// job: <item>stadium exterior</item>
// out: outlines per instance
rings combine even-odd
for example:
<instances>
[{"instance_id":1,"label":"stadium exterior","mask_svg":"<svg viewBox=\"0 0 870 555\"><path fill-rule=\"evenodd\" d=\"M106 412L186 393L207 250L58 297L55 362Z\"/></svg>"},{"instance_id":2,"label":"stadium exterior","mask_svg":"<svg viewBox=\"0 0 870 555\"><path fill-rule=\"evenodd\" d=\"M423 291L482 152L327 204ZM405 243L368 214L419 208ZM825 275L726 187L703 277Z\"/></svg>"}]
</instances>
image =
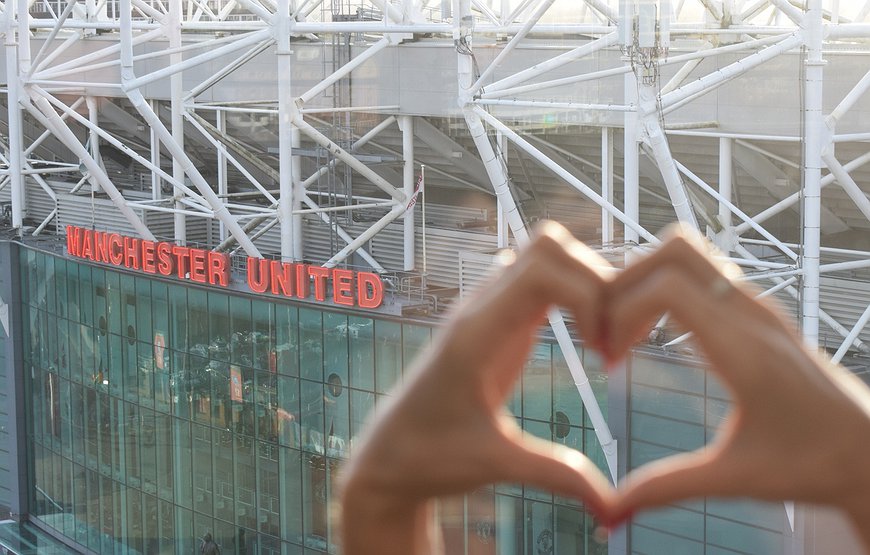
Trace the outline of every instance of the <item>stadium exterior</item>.
<instances>
[{"instance_id":1,"label":"stadium exterior","mask_svg":"<svg viewBox=\"0 0 870 555\"><path fill-rule=\"evenodd\" d=\"M101 553L193 553L209 531L228 553L338 553L330 503L337 474L365 420L436 331L449 307L480 285L505 250L524 244L536 219L557 219L619 267L655 244L657 231L676 220L705 232L766 296L774 296L796 317L805 340L860 374L866 373L870 314L870 208L866 188L870 118L869 2L826 1L468 0L121 0L76 2L7 0L3 5L5 101L0 154L0 506L13 522L0 525L0 545L15 552L56 548ZM642 463L704 446L728 411L728 395L704 369L689 337L663 318L623 365L608 375L560 313L553 311L508 407L527 432L580 449L616 481ZM581 503L509 483L438 502L449 553L848 553L848 533L834 517L806 506L702 499L639 515L604 543L593 539L594 522Z\"/></svg>"}]
</instances>

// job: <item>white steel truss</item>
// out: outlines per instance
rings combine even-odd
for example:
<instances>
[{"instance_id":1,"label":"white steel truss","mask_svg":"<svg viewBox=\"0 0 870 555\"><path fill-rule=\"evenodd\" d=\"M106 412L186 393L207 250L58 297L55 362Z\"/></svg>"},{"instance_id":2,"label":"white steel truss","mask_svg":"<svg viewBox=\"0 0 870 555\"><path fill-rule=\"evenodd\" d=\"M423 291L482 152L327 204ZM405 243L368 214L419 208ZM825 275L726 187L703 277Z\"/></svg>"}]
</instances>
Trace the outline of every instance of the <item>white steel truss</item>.
<instances>
[{"instance_id":1,"label":"white steel truss","mask_svg":"<svg viewBox=\"0 0 870 555\"><path fill-rule=\"evenodd\" d=\"M870 319L870 305L845 325L822 307L823 276L870 269L870 251L825 244L828 236L870 229L870 205L861 172L870 160L870 129L849 118L866 102L870 73L856 75L836 97L825 97L826 57L844 44L869 61L870 2L758 0L600 0L448 1L404 0L111 0L101 2L8 0L3 4L7 117L0 158L0 192L8 191L12 227L38 236L58 217L58 207L28 228L27 183L35 183L57 204L59 174L75 182L68 194L105 194L140 237L155 237L143 214L172 214L174 240L184 244L193 221L216 220L220 230L213 246L261 256L260 238L274 228L280 231L280 252L272 253L286 260L304 259L305 217L317 218L340 240L323 265L345 264L353 254L378 272L417 270L416 174L424 147L450 160L425 169L448 189L486 190L496 198L499 246L526 241L530 223L516 182L566 183L578 201L596 206L600 235L583 238L625 256L656 242L657 222L643 212L652 207L707 234L770 295L780 292L797 299L802 332L811 346L835 336L834 359L841 360L850 349L868 350L859 336ZM372 67L419 51L421 43L450 47L448 101L423 114L407 95L362 94L358 104L347 90L351 78L364 82ZM758 73L777 61L796 69L801 127L780 126L772 115L770 134L717 116L736 89L758 87ZM617 471L615 445L560 313L549 318L615 478ZM548 139L548 114L596 133L597 146L585 152ZM400 268L392 268L366 248L373 238L400 220L404 247ZM121 157L150 183L148 199L135 195L109 171L108 153ZM340 170L367 184L360 191L319 186ZM227 85L242 75L257 75L263 90L237 97ZM354 235L341 215L368 213L366 229ZM693 158L694 142L710 144L713 170ZM303 56L317 46L323 71L313 79ZM797 207L800 233L785 231L780 219ZM453 137L425 118L439 118L464 128ZM559 48L538 49L533 42L549 37ZM600 84L610 92L600 97L581 92ZM263 131L269 141L244 133L244 124ZM844 195L824 188L836 181ZM49 157L56 146L69 154ZM391 160L397 169L383 169L384 160Z\"/></svg>"}]
</instances>

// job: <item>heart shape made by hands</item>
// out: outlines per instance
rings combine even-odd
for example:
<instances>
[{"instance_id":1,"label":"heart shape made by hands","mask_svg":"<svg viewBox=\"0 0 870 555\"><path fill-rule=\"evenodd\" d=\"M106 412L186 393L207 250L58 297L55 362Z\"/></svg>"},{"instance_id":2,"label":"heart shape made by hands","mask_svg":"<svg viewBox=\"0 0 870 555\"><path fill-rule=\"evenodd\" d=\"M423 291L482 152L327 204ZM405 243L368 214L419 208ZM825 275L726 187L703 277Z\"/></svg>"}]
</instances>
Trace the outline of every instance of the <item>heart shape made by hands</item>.
<instances>
[{"instance_id":1,"label":"heart shape made by hands","mask_svg":"<svg viewBox=\"0 0 870 555\"><path fill-rule=\"evenodd\" d=\"M870 485L858 495L849 474L829 471L845 464L869 469L870 457L851 440L870 429L867 412L845 386L849 378L803 347L792 326L744 284L735 283L700 238L682 232L672 233L655 251L618 273L609 272L607 263L557 224L547 223L500 274L476 296L462 304L395 393L385 404L355 448L345 472L343 495L344 524L345 549L353 553L412 553L398 538L403 531L419 530L433 498L467 492L486 484L502 482L523 483L581 499L607 525L619 524L635 511L700 496L745 496L771 500L795 500L863 508ZM586 457L572 449L524 434L503 407L521 373L539 327L554 305L573 313L581 336L611 362L621 359L665 311L694 334L712 368L732 394L732 409L713 442L701 450L654 462L631 473L617 491ZM379 544L376 532L385 518L390 520L391 541Z\"/></svg>"}]
</instances>

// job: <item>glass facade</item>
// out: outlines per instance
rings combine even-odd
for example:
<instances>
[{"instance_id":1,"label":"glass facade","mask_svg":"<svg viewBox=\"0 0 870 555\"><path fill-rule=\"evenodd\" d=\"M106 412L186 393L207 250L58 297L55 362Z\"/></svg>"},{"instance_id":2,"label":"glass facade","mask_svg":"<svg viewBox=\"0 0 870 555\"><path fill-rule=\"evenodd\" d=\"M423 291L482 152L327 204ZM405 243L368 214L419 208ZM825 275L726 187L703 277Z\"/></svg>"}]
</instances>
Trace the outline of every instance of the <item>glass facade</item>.
<instances>
[{"instance_id":1,"label":"glass facade","mask_svg":"<svg viewBox=\"0 0 870 555\"><path fill-rule=\"evenodd\" d=\"M430 341L432 326L360 313L348 313L183 285L76 262L36 250L20 248L25 361L29 374L33 472L31 493L34 516L52 529L99 553L194 553L203 534L210 530L226 553L320 554L336 550L330 503L336 473L368 414L399 379L414 356ZM607 545L592 540L593 523L579 502L515 486L499 486L440 503L449 553L607 553ZM509 406L526 431L583 450L604 470L604 457L581 406L577 391L558 346L543 342L537 346ZM606 405L606 380L595 358L581 352L601 403Z\"/></svg>"}]
</instances>

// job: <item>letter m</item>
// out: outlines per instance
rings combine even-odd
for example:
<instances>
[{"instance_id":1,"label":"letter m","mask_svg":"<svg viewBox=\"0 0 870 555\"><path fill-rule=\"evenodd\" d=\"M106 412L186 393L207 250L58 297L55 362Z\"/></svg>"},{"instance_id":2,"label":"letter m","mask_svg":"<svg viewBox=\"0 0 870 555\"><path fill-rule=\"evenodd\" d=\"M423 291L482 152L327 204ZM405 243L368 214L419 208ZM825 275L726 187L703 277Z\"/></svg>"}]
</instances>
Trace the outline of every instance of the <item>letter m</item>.
<instances>
[{"instance_id":1,"label":"letter m","mask_svg":"<svg viewBox=\"0 0 870 555\"><path fill-rule=\"evenodd\" d=\"M66 229L67 235L67 253L74 256L80 256L81 249L83 244L83 240L84 230L76 226L68 225Z\"/></svg>"}]
</instances>

